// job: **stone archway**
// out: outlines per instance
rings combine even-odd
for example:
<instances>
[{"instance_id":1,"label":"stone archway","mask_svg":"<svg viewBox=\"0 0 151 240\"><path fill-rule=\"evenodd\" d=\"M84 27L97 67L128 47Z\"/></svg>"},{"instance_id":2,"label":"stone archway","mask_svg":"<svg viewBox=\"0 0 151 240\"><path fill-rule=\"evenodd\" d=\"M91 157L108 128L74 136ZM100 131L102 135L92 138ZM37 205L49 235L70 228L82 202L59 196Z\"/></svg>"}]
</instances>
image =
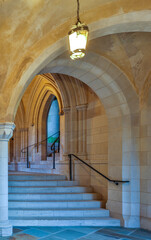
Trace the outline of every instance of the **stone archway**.
<instances>
[{"instance_id":1,"label":"stone archway","mask_svg":"<svg viewBox=\"0 0 151 240\"><path fill-rule=\"evenodd\" d=\"M139 177L139 114L138 99L137 95L130 84L128 78L122 73L114 78L113 75L114 69L109 75L109 72L104 72L100 79L96 77L97 70L99 73L102 66L92 68L94 72L88 70L89 60L80 67L72 66L78 76L77 68L80 72L82 68L83 80L82 75L78 78L87 83L95 91L102 101L107 112L110 130L109 144L110 146L109 152L110 170L109 172L111 177L117 176L116 171L119 170L119 177L125 177L130 176L131 184L126 186L120 187L118 191L114 186L109 185L109 193L111 193L109 197L108 205L113 215L123 218L124 224L126 226L139 226L139 200L140 196ZM3 86L4 91L1 95L1 99L7 99L4 103L1 109L1 121L13 121L20 101L26 88L32 80L34 76L38 74L50 60L53 61L58 56L66 50L66 38L64 38L64 33L62 33L61 40L54 38L51 42L51 46L44 44L43 50L36 55L34 51L38 49L37 44L32 52L28 51L17 63L17 69L14 65L15 70L5 75L9 78L3 80L7 83ZM96 23L92 23L93 27L96 26L94 37L98 37L106 34L110 34L114 32L145 31L150 31L150 11L142 11L120 14L111 18L109 17L100 23L104 23L103 28L98 27ZM67 69L71 63L69 63L62 65L59 63L56 64L56 69L53 68L54 73L60 65L63 73L67 73L70 75L75 76L70 67L70 73ZM10 90L10 82L14 91L9 94ZM6 210L6 217L1 220L5 219L8 220L7 207ZM43 37L43 41L47 42L48 37ZM88 74L90 77L90 82L87 82ZM4 201L2 202L8 202L8 200L3 197ZM5 128L1 123L3 131L4 132ZM8 137L11 136L13 127ZM52 65L48 70L52 71ZM116 191L116 195L114 199L114 191ZM109 82L106 87L105 82ZM83 72L86 68L88 71ZM95 22L93 18L91 22ZM124 90L123 86L127 86ZM116 196L118 196L118 200L117 202ZM113 79L110 84L110 79ZM114 150L118 147L117 151ZM31 58L35 56L35 59ZM102 86L100 85L104 82Z\"/></svg>"},{"instance_id":2,"label":"stone archway","mask_svg":"<svg viewBox=\"0 0 151 240\"><path fill-rule=\"evenodd\" d=\"M125 74L111 62L104 58L94 53L89 52L83 61L72 62L66 58L66 55L63 55L48 64L40 73L44 73L46 72L67 74L73 77L76 77L86 84L97 94L104 106L108 117L109 131L109 177L116 179L130 180L130 184L117 187L109 183L108 188L108 204L107 204L112 216L119 217L122 221L124 226L129 227L133 226L138 227L140 219L139 211L140 211L139 183L140 179L139 158L138 154L139 148L139 114L138 116L139 108L138 97ZM137 184L137 189L135 189L135 184ZM134 130L134 126L138 128ZM133 199L137 199L135 203Z\"/></svg>"},{"instance_id":3,"label":"stone archway","mask_svg":"<svg viewBox=\"0 0 151 240\"><path fill-rule=\"evenodd\" d=\"M122 219L124 226L129 227L139 227L140 222L139 211L140 207L139 186L140 177L139 156L138 152L139 150L139 104L137 95L130 84L126 75L118 68L110 62L103 58L94 54L89 53L83 61L76 62L72 62L63 57L57 59L46 66L47 71L63 73L75 77L77 77L88 85L97 94L104 106L108 117L109 129L109 176L113 179L117 179L130 180L130 184L116 187L112 184L109 184L108 189L109 198L108 199L108 208L110 209L112 216L119 217ZM137 189L135 188L135 184L137 184ZM135 203L133 199L137 199ZM44 68L43 72L45 72Z\"/></svg>"},{"instance_id":4,"label":"stone archway","mask_svg":"<svg viewBox=\"0 0 151 240\"><path fill-rule=\"evenodd\" d=\"M30 67L22 77L20 83L26 79L26 84L31 81L32 77L39 71L39 73L47 72L67 74L78 78L94 90L101 100L107 113L108 117L110 131L109 144L109 154L110 168L109 172L111 177L117 176L115 173L116 169L120 169L120 178L130 178L132 183L130 186L123 186L123 191L117 191L119 195L119 200L118 205L113 197L113 191L115 190L113 186L109 186L109 197L108 206L114 216L122 218L125 226L139 226L139 186L139 157L138 153L139 145L139 118L138 114L139 108L138 97L130 83L127 76L118 68L110 62L96 54L88 53L86 58L84 60L77 63L73 63L64 57L58 58L55 57L60 54L59 51L63 52L66 48L64 46L64 39L59 42L58 41L52 50L52 56L49 52L49 57L45 59L45 61L38 66L35 61L35 68L33 64ZM12 99L15 99L14 103L19 102L20 98L23 94L25 85L20 93L19 98L12 96ZM52 58L56 59L46 66L46 62L50 59L50 54ZM10 115L15 112L13 108L8 107L8 112L11 112ZM134 189L133 180L136 180L138 188ZM133 200L135 197L137 201L134 205ZM134 125L138 127L138 128L134 130ZM14 108L17 109L17 103ZM43 65L46 68L43 70ZM118 151L115 151L116 147Z\"/></svg>"}]
</instances>

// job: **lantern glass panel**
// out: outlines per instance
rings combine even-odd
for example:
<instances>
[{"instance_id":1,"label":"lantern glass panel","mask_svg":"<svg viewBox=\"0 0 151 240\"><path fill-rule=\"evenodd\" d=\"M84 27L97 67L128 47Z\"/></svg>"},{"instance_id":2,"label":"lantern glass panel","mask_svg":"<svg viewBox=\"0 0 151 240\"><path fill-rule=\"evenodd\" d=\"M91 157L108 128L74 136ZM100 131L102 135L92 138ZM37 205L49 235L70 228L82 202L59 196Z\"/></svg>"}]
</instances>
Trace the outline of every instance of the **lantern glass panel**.
<instances>
[{"instance_id":1,"label":"lantern glass panel","mask_svg":"<svg viewBox=\"0 0 151 240\"><path fill-rule=\"evenodd\" d=\"M86 47L88 34L88 31L84 30L80 30L76 31L70 34L69 36L70 50L71 52L75 52L77 50L84 49L85 51Z\"/></svg>"}]
</instances>

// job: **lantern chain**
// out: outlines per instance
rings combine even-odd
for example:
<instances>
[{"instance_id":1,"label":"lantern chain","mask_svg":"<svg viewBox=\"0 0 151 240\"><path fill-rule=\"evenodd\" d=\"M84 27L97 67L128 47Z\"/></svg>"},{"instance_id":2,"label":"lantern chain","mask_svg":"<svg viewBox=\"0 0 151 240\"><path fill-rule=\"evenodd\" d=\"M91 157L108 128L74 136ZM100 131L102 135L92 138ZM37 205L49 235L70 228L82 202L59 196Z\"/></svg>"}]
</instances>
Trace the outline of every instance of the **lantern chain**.
<instances>
[{"instance_id":1,"label":"lantern chain","mask_svg":"<svg viewBox=\"0 0 151 240\"><path fill-rule=\"evenodd\" d=\"M80 5L79 0L77 0L77 23L80 22L81 23L79 15Z\"/></svg>"}]
</instances>

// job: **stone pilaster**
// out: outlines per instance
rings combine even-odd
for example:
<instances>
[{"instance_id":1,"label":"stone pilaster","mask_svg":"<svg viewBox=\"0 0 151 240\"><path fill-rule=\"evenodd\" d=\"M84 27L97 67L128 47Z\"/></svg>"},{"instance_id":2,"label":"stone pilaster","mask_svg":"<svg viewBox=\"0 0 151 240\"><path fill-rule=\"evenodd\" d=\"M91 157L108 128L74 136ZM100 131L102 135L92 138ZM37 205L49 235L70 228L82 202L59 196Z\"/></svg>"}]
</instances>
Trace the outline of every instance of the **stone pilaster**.
<instances>
[{"instance_id":1,"label":"stone pilaster","mask_svg":"<svg viewBox=\"0 0 151 240\"><path fill-rule=\"evenodd\" d=\"M86 155L86 115L87 105L79 105L81 106L77 106L76 108L78 112L78 155Z\"/></svg>"},{"instance_id":2,"label":"stone pilaster","mask_svg":"<svg viewBox=\"0 0 151 240\"><path fill-rule=\"evenodd\" d=\"M70 108L64 108L63 111L64 109L65 119L65 142L64 151L64 155L68 154L70 151L70 123L71 125L70 120Z\"/></svg>"},{"instance_id":3,"label":"stone pilaster","mask_svg":"<svg viewBox=\"0 0 151 240\"><path fill-rule=\"evenodd\" d=\"M16 162L16 130L15 128L13 135L14 140L13 141L13 151L12 162Z\"/></svg>"},{"instance_id":4,"label":"stone pilaster","mask_svg":"<svg viewBox=\"0 0 151 240\"><path fill-rule=\"evenodd\" d=\"M78 132L77 134L78 129L78 125L77 122L78 124L77 117L77 110L76 108L72 108L71 115L71 138L70 143L71 141L71 146L70 150L71 152L69 153L77 154L78 146L78 138L77 140L78 136Z\"/></svg>"},{"instance_id":5,"label":"stone pilaster","mask_svg":"<svg viewBox=\"0 0 151 240\"><path fill-rule=\"evenodd\" d=\"M12 137L14 128L15 128L15 124L13 123L0 123L0 236L11 236L12 234L12 227L9 223L8 218L8 142L11 137Z\"/></svg>"}]
</instances>

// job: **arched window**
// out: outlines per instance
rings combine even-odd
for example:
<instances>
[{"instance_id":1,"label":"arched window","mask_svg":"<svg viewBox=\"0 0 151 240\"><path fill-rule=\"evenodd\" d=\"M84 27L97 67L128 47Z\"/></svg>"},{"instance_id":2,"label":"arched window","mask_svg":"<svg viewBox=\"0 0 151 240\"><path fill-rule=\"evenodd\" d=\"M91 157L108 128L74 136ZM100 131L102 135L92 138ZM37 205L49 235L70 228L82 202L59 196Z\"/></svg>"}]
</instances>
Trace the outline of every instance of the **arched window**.
<instances>
[{"instance_id":1,"label":"arched window","mask_svg":"<svg viewBox=\"0 0 151 240\"><path fill-rule=\"evenodd\" d=\"M51 152L51 148L50 150L52 144L56 139L57 137L58 139L60 128L60 124L59 107L58 102L56 97L53 98L55 99L53 99L48 113L47 120L47 154L48 156Z\"/></svg>"}]
</instances>

